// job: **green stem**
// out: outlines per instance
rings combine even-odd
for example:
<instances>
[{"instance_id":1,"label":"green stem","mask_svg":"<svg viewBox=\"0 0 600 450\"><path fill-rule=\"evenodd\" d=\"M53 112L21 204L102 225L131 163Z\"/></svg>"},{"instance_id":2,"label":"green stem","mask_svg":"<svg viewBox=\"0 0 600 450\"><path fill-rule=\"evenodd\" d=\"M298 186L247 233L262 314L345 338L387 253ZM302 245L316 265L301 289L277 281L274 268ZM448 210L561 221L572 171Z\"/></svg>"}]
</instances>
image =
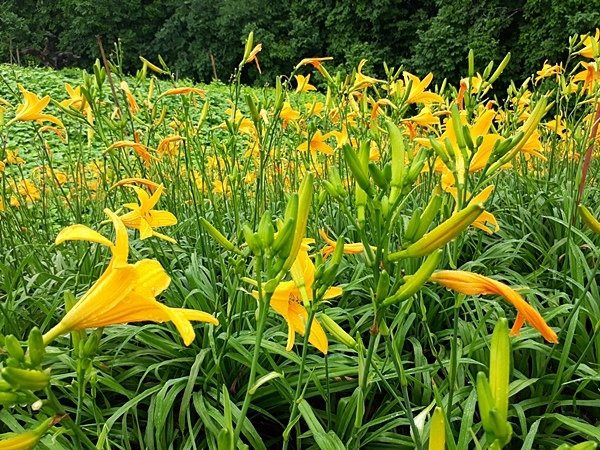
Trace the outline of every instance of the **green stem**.
<instances>
[{"instance_id":1,"label":"green stem","mask_svg":"<svg viewBox=\"0 0 600 450\"><path fill-rule=\"evenodd\" d=\"M253 357L250 370L250 374L246 392L240 415L234 431L234 435L233 442L238 442L241 432L251 401L252 395L251 390L255 383L259 357L261 352L261 345L267 319L269 307L270 295L266 295L262 287L260 269L262 266L262 257L257 257L256 263L258 268L257 273L259 299L258 304L259 313Z\"/></svg>"},{"instance_id":2,"label":"green stem","mask_svg":"<svg viewBox=\"0 0 600 450\"><path fill-rule=\"evenodd\" d=\"M300 366L294 401L288 424L293 423L297 413L298 404L301 394L301 387L305 366L306 358L308 351L308 341L312 324L316 311L311 305L307 322L305 328L305 332L303 342L303 346ZM289 429L288 432L283 435L284 440L282 448L283 450L287 450L289 443Z\"/></svg>"},{"instance_id":3,"label":"green stem","mask_svg":"<svg viewBox=\"0 0 600 450\"><path fill-rule=\"evenodd\" d=\"M69 416L65 411L49 387L45 390L48 398L48 404L54 411L56 415L62 416L61 423L71 430L74 434L76 448L82 448L81 443L85 444L85 448L96 449L96 445L89 439L81 429Z\"/></svg>"}]
</instances>

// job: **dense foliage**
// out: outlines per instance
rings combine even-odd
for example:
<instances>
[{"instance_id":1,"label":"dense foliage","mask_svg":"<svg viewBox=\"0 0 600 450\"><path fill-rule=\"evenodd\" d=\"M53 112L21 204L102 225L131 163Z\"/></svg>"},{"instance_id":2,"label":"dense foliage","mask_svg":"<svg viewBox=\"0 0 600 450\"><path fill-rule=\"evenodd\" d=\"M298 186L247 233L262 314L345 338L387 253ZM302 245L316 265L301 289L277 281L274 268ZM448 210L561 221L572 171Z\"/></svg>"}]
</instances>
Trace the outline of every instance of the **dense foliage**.
<instances>
[{"instance_id":1,"label":"dense foliage","mask_svg":"<svg viewBox=\"0 0 600 450\"><path fill-rule=\"evenodd\" d=\"M244 81L259 84L272 83L276 74L290 72L298 57L333 56L335 64L349 69L366 57L374 74L383 75L383 60L392 66L402 65L421 73L432 71L440 77L456 78L465 73L464 62L469 48L474 48L480 67L490 60L499 61L509 50L513 55L513 63L508 70L513 79L524 79L546 59L556 63L567 56L569 35L590 31L600 22L600 11L595 3L582 0L488 0L473 2L465 0L369 1L302 0L296 1L238 0L131 0L98 2L94 0L0 0L0 61L16 61L87 67L98 57L97 35L101 36L108 50L119 40L124 57L124 67L131 71L138 63L137 56L142 55L154 59L160 53L176 74L206 81L217 78L227 82L239 58L239 46L243 36L253 29L257 42L264 43L262 76L257 70L246 72Z\"/></svg>"}]
</instances>

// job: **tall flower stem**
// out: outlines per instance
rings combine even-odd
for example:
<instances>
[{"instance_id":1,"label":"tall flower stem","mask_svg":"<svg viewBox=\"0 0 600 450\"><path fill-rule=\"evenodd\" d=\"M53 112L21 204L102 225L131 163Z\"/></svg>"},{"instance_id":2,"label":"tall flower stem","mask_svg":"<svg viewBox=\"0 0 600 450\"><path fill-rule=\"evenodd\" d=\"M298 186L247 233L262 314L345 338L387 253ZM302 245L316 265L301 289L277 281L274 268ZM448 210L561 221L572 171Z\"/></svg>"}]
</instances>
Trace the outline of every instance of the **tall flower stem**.
<instances>
[{"instance_id":1,"label":"tall flower stem","mask_svg":"<svg viewBox=\"0 0 600 450\"><path fill-rule=\"evenodd\" d=\"M259 297L258 304L258 319L253 357L250 369L250 373L245 396L240 415L234 431L234 437L233 442L238 442L245 419L251 402L252 395L252 389L255 384L259 358L261 351L261 345L269 309L270 299L271 295L264 292L261 281L261 270L263 261L263 257L257 257L256 261L257 271L257 288Z\"/></svg>"}]
</instances>

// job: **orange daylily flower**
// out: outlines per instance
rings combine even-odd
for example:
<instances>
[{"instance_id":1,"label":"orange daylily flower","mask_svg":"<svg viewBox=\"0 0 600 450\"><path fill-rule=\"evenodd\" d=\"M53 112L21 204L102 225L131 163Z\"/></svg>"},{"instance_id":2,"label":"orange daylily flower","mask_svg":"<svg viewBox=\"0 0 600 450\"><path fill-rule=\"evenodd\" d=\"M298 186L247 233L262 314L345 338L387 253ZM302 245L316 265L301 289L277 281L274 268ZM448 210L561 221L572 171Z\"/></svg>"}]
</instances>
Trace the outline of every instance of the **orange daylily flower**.
<instances>
[{"instance_id":1,"label":"orange daylily flower","mask_svg":"<svg viewBox=\"0 0 600 450\"><path fill-rule=\"evenodd\" d=\"M109 151L116 148L132 148L137 155L141 157L145 164L149 164L152 157L149 152L149 150L147 146L138 142L130 141L119 141L114 143L105 150Z\"/></svg>"},{"instance_id":2,"label":"orange daylily flower","mask_svg":"<svg viewBox=\"0 0 600 450\"><path fill-rule=\"evenodd\" d=\"M518 335L524 322L526 322L537 329L548 342L553 343L558 343L558 338L556 334L547 324L539 313L523 299L523 297L510 287L500 282L484 276L466 271L454 270L446 270L436 272L430 277L430 281L440 284L445 287L466 295L486 295L493 294L501 296L517 309L517 317L514 325L511 331L511 335Z\"/></svg>"}]
</instances>

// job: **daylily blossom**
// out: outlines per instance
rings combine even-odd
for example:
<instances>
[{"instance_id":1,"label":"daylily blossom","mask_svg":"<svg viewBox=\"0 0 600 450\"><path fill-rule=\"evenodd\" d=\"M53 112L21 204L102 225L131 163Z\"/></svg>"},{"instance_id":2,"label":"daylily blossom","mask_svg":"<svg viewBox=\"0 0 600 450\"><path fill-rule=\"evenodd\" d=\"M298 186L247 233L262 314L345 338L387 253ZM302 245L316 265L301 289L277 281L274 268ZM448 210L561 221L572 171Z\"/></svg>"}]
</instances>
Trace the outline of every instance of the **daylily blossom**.
<instances>
[{"instance_id":1,"label":"daylily blossom","mask_svg":"<svg viewBox=\"0 0 600 450\"><path fill-rule=\"evenodd\" d=\"M36 94L26 90L23 86L19 85L19 88L24 98L23 103L17 106L15 117L6 124L7 126L16 121L48 121L60 126L64 127L63 123L57 117L47 114L42 114L42 110L47 106L50 101L50 96L46 96L40 99Z\"/></svg>"},{"instance_id":2,"label":"daylily blossom","mask_svg":"<svg viewBox=\"0 0 600 450\"><path fill-rule=\"evenodd\" d=\"M132 211L120 217L125 226L140 230L140 239L145 239L154 236L176 244L175 240L154 230L154 228L174 225L178 222L176 218L171 212L151 209L157 204L164 189L161 184L150 197L145 190L134 186L129 186L136 191L140 204L132 203L125 204L124 206Z\"/></svg>"},{"instance_id":3,"label":"daylily blossom","mask_svg":"<svg viewBox=\"0 0 600 450\"><path fill-rule=\"evenodd\" d=\"M321 250L324 259L325 259L334 252L337 246L337 242L332 239L327 235L323 229L319 229L319 234L324 241L328 244ZM361 243L344 243L343 248L343 253L348 254L360 254L364 252L366 247ZM370 247L374 250L376 250L376 247L372 246Z\"/></svg>"},{"instance_id":4,"label":"daylily blossom","mask_svg":"<svg viewBox=\"0 0 600 450\"><path fill-rule=\"evenodd\" d=\"M444 99L439 95L432 92L426 91L427 88L430 84L433 78L433 74L429 73L422 81L417 76L405 71L403 73L405 88L410 85L410 91L406 99L406 104L421 103L425 104L438 103L443 103Z\"/></svg>"},{"instance_id":5,"label":"daylily blossom","mask_svg":"<svg viewBox=\"0 0 600 450\"><path fill-rule=\"evenodd\" d=\"M597 28L594 36L587 35L581 36L583 46L585 47L575 53L587 58L593 59L598 56L600 49L600 28Z\"/></svg>"},{"instance_id":6,"label":"daylily blossom","mask_svg":"<svg viewBox=\"0 0 600 450\"><path fill-rule=\"evenodd\" d=\"M294 122L298 120L301 115L299 111L293 109L289 102L284 102L280 113L280 117L283 122L282 124L283 128L286 128L289 122Z\"/></svg>"},{"instance_id":7,"label":"daylily blossom","mask_svg":"<svg viewBox=\"0 0 600 450\"><path fill-rule=\"evenodd\" d=\"M291 350L295 341L295 334L304 335L308 317L308 313L303 303L313 301L312 286L314 282L315 272L315 267L308 254L308 243L313 241L305 239L293 265L290 270L293 280L279 283L272 296L270 302L271 307L286 320L288 327L288 337L286 349ZM322 327L315 317L312 322L308 341L325 355L328 350L328 340ZM339 296L343 293L341 287L330 287L325 293L323 300L331 299ZM253 296L257 297L257 293L253 291Z\"/></svg>"},{"instance_id":8,"label":"daylily blossom","mask_svg":"<svg viewBox=\"0 0 600 450\"><path fill-rule=\"evenodd\" d=\"M436 272L430 277L430 281L440 284L445 287L466 295L480 295L493 294L501 296L517 309L517 318L510 334L518 335L523 324L526 322L537 329L548 342L554 343L558 343L558 338L556 334L547 324L539 313L530 305L514 290L508 286L500 282L481 275L469 272L457 270L446 270Z\"/></svg>"},{"instance_id":9,"label":"daylily blossom","mask_svg":"<svg viewBox=\"0 0 600 450\"><path fill-rule=\"evenodd\" d=\"M362 70L367 61L366 59L362 59L359 64L357 70L353 85L349 90L352 91L364 89L377 83L382 81L369 76L363 75Z\"/></svg>"},{"instance_id":10,"label":"daylily blossom","mask_svg":"<svg viewBox=\"0 0 600 450\"><path fill-rule=\"evenodd\" d=\"M127 101L129 110L133 115L137 114L140 110L140 109L134 96L131 92L128 85L124 80L120 84L120 88L122 89L125 94Z\"/></svg>"},{"instance_id":11,"label":"daylily blossom","mask_svg":"<svg viewBox=\"0 0 600 450\"><path fill-rule=\"evenodd\" d=\"M109 151L113 149L120 148L132 148L137 155L141 157L145 164L149 164L151 159L152 158L150 154L147 146L138 142L130 141L119 141L114 143L105 150Z\"/></svg>"},{"instance_id":12,"label":"daylily blossom","mask_svg":"<svg viewBox=\"0 0 600 450\"><path fill-rule=\"evenodd\" d=\"M310 150L312 152L320 151L321 152L330 155L334 154L334 149L329 145L325 141L334 134L330 133L323 135L320 130L317 130L311 137L310 141L306 141L298 146L298 150L305 152Z\"/></svg>"},{"instance_id":13,"label":"daylily blossom","mask_svg":"<svg viewBox=\"0 0 600 450\"><path fill-rule=\"evenodd\" d=\"M193 94L197 95L201 97L205 97L206 91L202 89L198 88L190 87L179 87L177 88L171 88L159 95L158 99L162 98L166 96L179 95Z\"/></svg>"},{"instance_id":14,"label":"daylily blossom","mask_svg":"<svg viewBox=\"0 0 600 450\"><path fill-rule=\"evenodd\" d=\"M557 64L553 66L552 66L546 62L544 62L542 69L536 72L537 73L537 77L535 79L535 83L544 78L551 77L549 76L560 74L562 70L561 66Z\"/></svg>"},{"instance_id":15,"label":"daylily blossom","mask_svg":"<svg viewBox=\"0 0 600 450\"><path fill-rule=\"evenodd\" d=\"M245 59L244 64L247 64L253 61L255 62L258 71L261 73L261 71L259 63L257 58L257 54L262 50L262 44L257 44L251 51L248 56L246 60Z\"/></svg>"},{"instance_id":16,"label":"daylily blossom","mask_svg":"<svg viewBox=\"0 0 600 450\"><path fill-rule=\"evenodd\" d=\"M317 88L309 83L310 79L310 74L306 76L306 77L302 75L296 75L294 76L296 80L297 84L296 91L298 93L311 91L315 91L316 89Z\"/></svg>"},{"instance_id":17,"label":"daylily blossom","mask_svg":"<svg viewBox=\"0 0 600 450\"><path fill-rule=\"evenodd\" d=\"M170 285L170 278L157 260L144 259L132 265L127 262L129 250L127 230L117 215L106 208L104 211L114 224L116 239L114 243L99 233L81 224L73 225L62 230L57 237L55 243L57 245L70 240L80 240L102 244L111 249L112 257L106 270L93 285L65 315L59 323L44 335L44 341L46 345L58 336L76 330L104 327L109 325L143 321L160 322L172 321L184 340L185 345L190 345L196 336L190 321L202 321L217 325L219 320L207 313L195 310L168 307L158 302L155 297Z\"/></svg>"},{"instance_id":18,"label":"daylily blossom","mask_svg":"<svg viewBox=\"0 0 600 450\"><path fill-rule=\"evenodd\" d=\"M585 70L574 75L571 81L575 83L583 81L583 90L588 92L588 94L592 94L594 90L600 82L600 72L596 63L597 62L593 62L587 63L582 61L581 64L585 69Z\"/></svg>"}]
</instances>

